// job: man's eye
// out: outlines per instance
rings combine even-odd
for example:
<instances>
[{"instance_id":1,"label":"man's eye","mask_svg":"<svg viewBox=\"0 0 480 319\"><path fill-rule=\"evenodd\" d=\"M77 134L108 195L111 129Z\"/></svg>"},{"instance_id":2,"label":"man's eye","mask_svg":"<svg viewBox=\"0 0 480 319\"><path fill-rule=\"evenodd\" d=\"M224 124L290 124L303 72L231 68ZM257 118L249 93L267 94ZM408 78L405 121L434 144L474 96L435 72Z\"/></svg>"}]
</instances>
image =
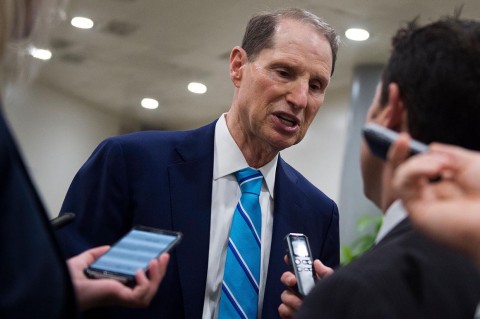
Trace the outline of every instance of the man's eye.
<instances>
[{"instance_id":1,"label":"man's eye","mask_svg":"<svg viewBox=\"0 0 480 319\"><path fill-rule=\"evenodd\" d=\"M282 77L286 78L290 77L290 73L287 71L283 69L278 69L277 72L278 75Z\"/></svg>"},{"instance_id":2,"label":"man's eye","mask_svg":"<svg viewBox=\"0 0 480 319\"><path fill-rule=\"evenodd\" d=\"M315 92L321 91L322 90L322 86L318 83L311 83L310 86L310 90L314 91Z\"/></svg>"}]
</instances>

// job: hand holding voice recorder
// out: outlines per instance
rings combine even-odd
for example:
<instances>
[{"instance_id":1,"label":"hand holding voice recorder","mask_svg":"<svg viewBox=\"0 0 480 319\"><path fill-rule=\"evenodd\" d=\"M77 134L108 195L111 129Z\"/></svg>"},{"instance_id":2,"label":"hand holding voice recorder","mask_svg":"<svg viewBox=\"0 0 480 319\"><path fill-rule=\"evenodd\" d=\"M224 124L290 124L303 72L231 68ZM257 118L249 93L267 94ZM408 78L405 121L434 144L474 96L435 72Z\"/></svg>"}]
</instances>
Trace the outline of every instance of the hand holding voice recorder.
<instances>
[{"instance_id":1,"label":"hand holding voice recorder","mask_svg":"<svg viewBox=\"0 0 480 319\"><path fill-rule=\"evenodd\" d=\"M313 269L313 260L307 236L299 233L290 233L284 238L287 252L287 256L293 272L297 280L297 293L302 297L306 296L314 286L316 281L315 273Z\"/></svg>"},{"instance_id":2,"label":"hand holding voice recorder","mask_svg":"<svg viewBox=\"0 0 480 319\"><path fill-rule=\"evenodd\" d=\"M135 278L135 274L138 269L143 269L148 274L148 266L151 260L155 259L163 253L168 252L179 243L182 237L182 233L171 231L158 229L142 226L136 226L128 233L112 246L108 251L89 266L84 271L87 276L91 278L110 278L118 280L128 286L134 286L136 283Z\"/></svg>"}]
</instances>

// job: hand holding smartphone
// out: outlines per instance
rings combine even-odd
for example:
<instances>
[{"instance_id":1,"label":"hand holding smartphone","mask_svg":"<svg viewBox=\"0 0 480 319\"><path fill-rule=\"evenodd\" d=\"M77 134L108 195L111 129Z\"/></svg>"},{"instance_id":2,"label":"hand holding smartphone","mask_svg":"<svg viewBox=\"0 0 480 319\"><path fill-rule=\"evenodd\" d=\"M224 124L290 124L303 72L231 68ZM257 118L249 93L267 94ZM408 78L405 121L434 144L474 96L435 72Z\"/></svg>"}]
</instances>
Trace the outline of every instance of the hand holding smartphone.
<instances>
[{"instance_id":1,"label":"hand holding smartphone","mask_svg":"<svg viewBox=\"0 0 480 319\"><path fill-rule=\"evenodd\" d=\"M385 160L386 160L388 151L392 143L397 139L399 134L396 132L374 123L367 123L362 130L363 135L369 147L373 154ZM429 149L427 145L418 141L412 139L409 146L410 148L410 156L421 153L425 152Z\"/></svg>"},{"instance_id":2,"label":"hand holding smartphone","mask_svg":"<svg viewBox=\"0 0 480 319\"><path fill-rule=\"evenodd\" d=\"M143 226L136 226L128 233L112 246L108 251L83 271L89 278L110 278L118 280L128 286L134 286L136 283L135 278L135 274L138 269L143 269L148 275L148 266L151 260L155 259L163 253L171 251L180 241L182 237L182 233L172 231L164 230Z\"/></svg>"},{"instance_id":3,"label":"hand holding smartphone","mask_svg":"<svg viewBox=\"0 0 480 319\"><path fill-rule=\"evenodd\" d=\"M313 269L313 260L307 236L299 233L288 233L284 239L287 252L287 255L292 271L296 277L297 281L297 292L300 297L306 296L315 285L316 280L315 273Z\"/></svg>"}]
</instances>

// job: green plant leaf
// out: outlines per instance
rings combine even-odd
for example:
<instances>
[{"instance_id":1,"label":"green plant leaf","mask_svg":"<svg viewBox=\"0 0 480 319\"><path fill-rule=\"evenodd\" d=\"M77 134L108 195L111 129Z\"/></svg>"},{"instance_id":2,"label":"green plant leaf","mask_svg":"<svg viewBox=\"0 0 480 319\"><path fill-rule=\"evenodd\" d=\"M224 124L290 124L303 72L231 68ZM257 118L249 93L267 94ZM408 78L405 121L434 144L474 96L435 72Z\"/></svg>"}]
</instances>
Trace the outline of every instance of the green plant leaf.
<instances>
[{"instance_id":1,"label":"green plant leaf","mask_svg":"<svg viewBox=\"0 0 480 319\"><path fill-rule=\"evenodd\" d=\"M374 244L376 236L379 230L382 223L382 216L375 215L369 214L360 217L357 221L357 229L361 234L350 246L346 245L342 246L341 253L341 265L345 265L351 262L356 259L360 256L366 251L370 249Z\"/></svg>"}]
</instances>

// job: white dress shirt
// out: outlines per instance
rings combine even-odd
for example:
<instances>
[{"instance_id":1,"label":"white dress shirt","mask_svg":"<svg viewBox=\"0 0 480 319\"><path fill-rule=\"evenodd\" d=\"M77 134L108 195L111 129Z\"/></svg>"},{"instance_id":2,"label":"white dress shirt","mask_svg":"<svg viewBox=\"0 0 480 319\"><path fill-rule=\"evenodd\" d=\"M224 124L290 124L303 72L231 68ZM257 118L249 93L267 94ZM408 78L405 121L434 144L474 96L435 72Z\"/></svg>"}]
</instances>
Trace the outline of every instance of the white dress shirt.
<instances>
[{"instance_id":1,"label":"white dress shirt","mask_svg":"<svg viewBox=\"0 0 480 319\"><path fill-rule=\"evenodd\" d=\"M219 300L221 295L225 261L230 228L236 206L241 195L241 191L234 174L238 170L249 167L241 151L231 135L226 125L225 114L223 114L216 123L214 147L214 164L212 186L212 204L208 268L203 313L203 319L217 319ZM259 304L258 313L261 314L270 253L273 218L273 200L275 177L278 155L274 159L259 169L264 178L260 195L260 202L262 213L261 246L261 268L259 290Z\"/></svg>"}]
</instances>

